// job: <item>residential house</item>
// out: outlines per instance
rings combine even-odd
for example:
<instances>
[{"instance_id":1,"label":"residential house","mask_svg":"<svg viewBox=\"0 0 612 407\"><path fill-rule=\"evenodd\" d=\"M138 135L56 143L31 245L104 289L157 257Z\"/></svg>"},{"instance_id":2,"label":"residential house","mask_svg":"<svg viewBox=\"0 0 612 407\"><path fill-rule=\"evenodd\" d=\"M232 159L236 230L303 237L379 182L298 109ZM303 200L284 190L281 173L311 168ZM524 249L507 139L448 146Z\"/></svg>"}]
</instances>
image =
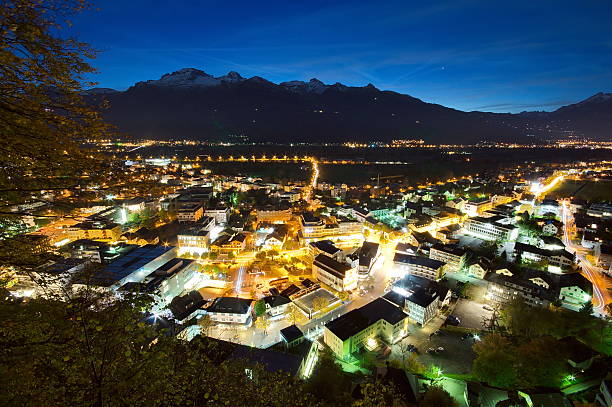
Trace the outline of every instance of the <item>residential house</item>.
<instances>
[{"instance_id":1,"label":"residential house","mask_svg":"<svg viewBox=\"0 0 612 407\"><path fill-rule=\"evenodd\" d=\"M237 324L246 325L250 325L252 321L252 315L253 301L254 300L234 297L218 297L206 308L207 313L213 321L221 323Z\"/></svg>"},{"instance_id":2,"label":"residential house","mask_svg":"<svg viewBox=\"0 0 612 407\"><path fill-rule=\"evenodd\" d=\"M471 262L466 269L468 275L481 279L484 279L489 272L493 271L492 262L491 260L483 256L479 256L475 261Z\"/></svg>"},{"instance_id":3,"label":"residential house","mask_svg":"<svg viewBox=\"0 0 612 407\"><path fill-rule=\"evenodd\" d=\"M360 278L364 278L368 276L371 270L373 265L378 258L379 254L379 244L372 242L364 241L362 245L358 250L358 270L358 274Z\"/></svg>"},{"instance_id":4,"label":"residential house","mask_svg":"<svg viewBox=\"0 0 612 407\"><path fill-rule=\"evenodd\" d=\"M261 298L263 302L264 302L267 314L272 317L285 314L288 307L291 302L288 298L280 295L272 295Z\"/></svg>"},{"instance_id":5,"label":"residential house","mask_svg":"<svg viewBox=\"0 0 612 407\"><path fill-rule=\"evenodd\" d=\"M536 246L518 242L516 242L514 248L514 254L516 259L526 260L536 262L546 262L548 266L548 270L552 272L561 272L561 270L571 268L575 262L575 255L574 255L563 249L557 250L549 250L540 248Z\"/></svg>"}]
</instances>

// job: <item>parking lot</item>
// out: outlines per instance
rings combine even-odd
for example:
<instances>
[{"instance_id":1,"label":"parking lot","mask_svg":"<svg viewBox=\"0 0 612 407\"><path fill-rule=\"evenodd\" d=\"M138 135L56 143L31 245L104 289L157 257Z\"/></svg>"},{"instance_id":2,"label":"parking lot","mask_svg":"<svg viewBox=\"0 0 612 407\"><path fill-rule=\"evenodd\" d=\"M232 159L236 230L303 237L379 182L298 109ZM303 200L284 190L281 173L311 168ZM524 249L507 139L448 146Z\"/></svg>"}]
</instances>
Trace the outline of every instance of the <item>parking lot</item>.
<instances>
[{"instance_id":1,"label":"parking lot","mask_svg":"<svg viewBox=\"0 0 612 407\"><path fill-rule=\"evenodd\" d=\"M461 338L464 334L459 332L441 331L441 334L432 336L424 343L420 349L419 360L427 366L438 366L444 373L451 374L468 374L471 370L472 362L476 356L472 349L475 340L471 337L463 340ZM445 349L435 354L428 354L426 349L431 348L437 349L439 346Z\"/></svg>"},{"instance_id":2,"label":"parking lot","mask_svg":"<svg viewBox=\"0 0 612 407\"><path fill-rule=\"evenodd\" d=\"M472 329L482 329L483 318L490 319L492 312L483 307L487 305L472 300L460 299L457 304L453 312L453 315L459 318L461 322L459 326Z\"/></svg>"}]
</instances>

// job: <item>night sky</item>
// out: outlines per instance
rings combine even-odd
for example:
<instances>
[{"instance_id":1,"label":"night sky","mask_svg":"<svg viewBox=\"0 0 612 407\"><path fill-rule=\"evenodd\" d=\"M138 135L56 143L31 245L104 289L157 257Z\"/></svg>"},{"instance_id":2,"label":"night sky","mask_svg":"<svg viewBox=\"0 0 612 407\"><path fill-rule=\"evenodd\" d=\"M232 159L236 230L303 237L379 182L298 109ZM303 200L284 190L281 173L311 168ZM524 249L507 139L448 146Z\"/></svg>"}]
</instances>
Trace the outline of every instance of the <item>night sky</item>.
<instances>
[{"instance_id":1,"label":"night sky","mask_svg":"<svg viewBox=\"0 0 612 407\"><path fill-rule=\"evenodd\" d=\"M125 89L139 80L158 79L162 74L193 66L218 77L233 69L246 77L258 75L275 82L316 78L326 83L342 82L347 85L362 86L371 83L381 89L406 93L424 100L464 110L515 112L526 110L553 110L562 105L576 102L599 92L612 92L612 0L448 1L273 1L217 1L95 0L97 9L74 19L73 33L102 52L94 63L100 73L94 77L101 87Z\"/></svg>"}]
</instances>

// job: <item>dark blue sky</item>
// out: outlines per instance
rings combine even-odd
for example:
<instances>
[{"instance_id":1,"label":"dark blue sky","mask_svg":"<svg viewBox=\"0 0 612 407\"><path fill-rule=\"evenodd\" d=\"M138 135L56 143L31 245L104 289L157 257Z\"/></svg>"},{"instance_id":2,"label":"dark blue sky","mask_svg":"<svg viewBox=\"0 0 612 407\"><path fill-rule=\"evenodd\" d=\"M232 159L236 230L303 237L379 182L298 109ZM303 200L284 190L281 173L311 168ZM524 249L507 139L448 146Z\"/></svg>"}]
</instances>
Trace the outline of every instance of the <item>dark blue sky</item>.
<instances>
[{"instance_id":1,"label":"dark blue sky","mask_svg":"<svg viewBox=\"0 0 612 407\"><path fill-rule=\"evenodd\" d=\"M465 110L507 111L552 110L561 105L576 102L601 91L612 92L612 1L608 0L416 1L279 1L127 0L97 0L97 10L75 18L73 32L102 52L94 63L100 72L94 77L100 86L124 89L140 80L157 79L163 74L185 67L195 67L217 76L234 69L246 77L259 75L275 82L316 77L326 83L341 82L348 85L363 86L370 82L379 88L409 94L427 101Z\"/></svg>"}]
</instances>

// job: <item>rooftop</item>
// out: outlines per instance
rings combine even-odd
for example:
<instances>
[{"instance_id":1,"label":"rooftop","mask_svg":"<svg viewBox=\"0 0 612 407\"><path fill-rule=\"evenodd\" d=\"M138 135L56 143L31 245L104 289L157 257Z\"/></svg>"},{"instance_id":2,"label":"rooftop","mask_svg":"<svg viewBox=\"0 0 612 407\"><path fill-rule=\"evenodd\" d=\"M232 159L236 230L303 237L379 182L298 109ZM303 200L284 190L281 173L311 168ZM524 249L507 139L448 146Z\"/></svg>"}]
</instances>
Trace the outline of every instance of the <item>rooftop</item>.
<instances>
[{"instance_id":1,"label":"rooftop","mask_svg":"<svg viewBox=\"0 0 612 407\"><path fill-rule=\"evenodd\" d=\"M352 268L349 264L345 263L341 263L330 257L326 255L321 253L315 257L313 264L342 279L345 277L347 271L351 270Z\"/></svg>"},{"instance_id":2,"label":"rooftop","mask_svg":"<svg viewBox=\"0 0 612 407\"><path fill-rule=\"evenodd\" d=\"M396 252L393 261L397 263L407 264L411 264L432 269L438 269L446 264L445 263L437 260L426 258L426 257L410 255Z\"/></svg>"},{"instance_id":3,"label":"rooftop","mask_svg":"<svg viewBox=\"0 0 612 407\"><path fill-rule=\"evenodd\" d=\"M398 323L408 317L401 309L383 298L379 298L330 322L325 325L331 332L343 341L353 336L382 319L393 325Z\"/></svg>"},{"instance_id":4,"label":"rooftop","mask_svg":"<svg viewBox=\"0 0 612 407\"><path fill-rule=\"evenodd\" d=\"M97 273L93 278L96 281L105 285L111 285L115 282L120 280L136 271L170 251L176 249L175 247L159 245L148 244L132 250L108 264L101 273Z\"/></svg>"},{"instance_id":5,"label":"rooftop","mask_svg":"<svg viewBox=\"0 0 612 407\"><path fill-rule=\"evenodd\" d=\"M295 325L291 325L291 326L281 329L280 332L281 337L285 342L289 343L301 338L304 336L302 331Z\"/></svg>"},{"instance_id":6,"label":"rooftop","mask_svg":"<svg viewBox=\"0 0 612 407\"><path fill-rule=\"evenodd\" d=\"M214 300L212 304L207 308L208 312L221 313L245 314L250 311L250 307L253 301L252 299L247 299L235 297L219 297Z\"/></svg>"}]
</instances>

